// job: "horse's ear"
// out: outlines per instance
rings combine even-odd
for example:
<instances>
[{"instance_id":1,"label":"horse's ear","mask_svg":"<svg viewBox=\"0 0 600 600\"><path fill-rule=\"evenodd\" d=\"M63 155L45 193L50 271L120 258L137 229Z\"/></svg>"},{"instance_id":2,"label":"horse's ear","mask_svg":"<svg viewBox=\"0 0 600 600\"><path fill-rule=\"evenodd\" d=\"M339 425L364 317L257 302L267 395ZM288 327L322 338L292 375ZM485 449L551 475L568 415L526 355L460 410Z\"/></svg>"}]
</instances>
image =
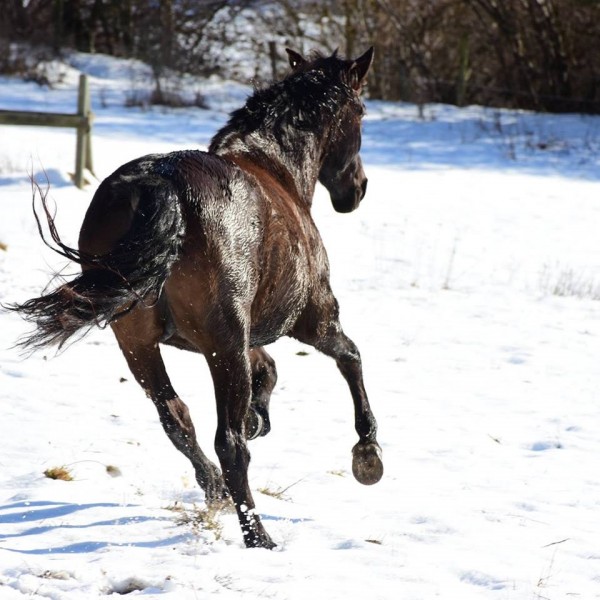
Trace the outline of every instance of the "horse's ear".
<instances>
[{"instance_id":1,"label":"horse's ear","mask_svg":"<svg viewBox=\"0 0 600 600\"><path fill-rule=\"evenodd\" d=\"M350 85L355 91L360 92L365 82L368 72L373 60L374 52L374 48L370 47L365 53L358 58L354 60L349 69L348 74L348 80Z\"/></svg>"},{"instance_id":2,"label":"horse's ear","mask_svg":"<svg viewBox=\"0 0 600 600\"><path fill-rule=\"evenodd\" d=\"M288 55L289 64L293 70L297 69L300 66L307 62L300 54L286 47L286 51Z\"/></svg>"}]
</instances>

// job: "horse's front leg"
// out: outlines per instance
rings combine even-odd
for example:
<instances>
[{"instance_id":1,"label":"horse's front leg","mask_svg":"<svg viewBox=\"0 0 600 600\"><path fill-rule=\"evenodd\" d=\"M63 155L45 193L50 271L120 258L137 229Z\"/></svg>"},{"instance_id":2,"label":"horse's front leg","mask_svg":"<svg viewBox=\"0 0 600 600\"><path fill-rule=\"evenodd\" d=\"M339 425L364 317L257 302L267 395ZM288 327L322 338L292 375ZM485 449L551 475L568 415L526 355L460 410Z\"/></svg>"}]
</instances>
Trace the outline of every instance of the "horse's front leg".
<instances>
[{"instance_id":1,"label":"horse's front leg","mask_svg":"<svg viewBox=\"0 0 600 600\"><path fill-rule=\"evenodd\" d=\"M330 292L322 297L320 302L310 305L298 322L292 334L296 338L335 359L338 367L349 387L354 404L355 418L355 428L360 440L352 449L353 456L352 469L354 477L362 484L371 485L378 482L383 474L382 452L376 438L377 424L369 403L363 380L362 365L359 350L352 340L343 332L339 319L339 311L337 301Z\"/></svg>"},{"instance_id":2,"label":"horse's front leg","mask_svg":"<svg viewBox=\"0 0 600 600\"><path fill-rule=\"evenodd\" d=\"M355 428L359 436L359 441L353 448L353 458L352 469L354 477L361 483L367 485L375 484L381 479L383 472L382 452L376 438L377 424L369 403L363 381L361 358L358 349L352 340L346 336L341 329L332 339L328 337L317 345L317 349L334 358L340 371L348 383L354 404L355 416Z\"/></svg>"},{"instance_id":3,"label":"horse's front leg","mask_svg":"<svg viewBox=\"0 0 600 600\"><path fill-rule=\"evenodd\" d=\"M271 428L269 412L270 397L277 380L277 374L275 362L263 347L256 347L251 349L249 354L252 374L252 399L246 420L246 433L247 439L252 440L260 436L264 436L268 434Z\"/></svg>"},{"instance_id":4,"label":"horse's front leg","mask_svg":"<svg viewBox=\"0 0 600 600\"><path fill-rule=\"evenodd\" d=\"M250 457L246 441L245 422L250 405L252 393L252 380L249 350L244 348L238 350L218 350L208 354L207 359L214 383L218 422L215 440L215 449L220 461L224 478L235 505L245 542L246 547L260 547L270 549L276 546L266 531L255 509L255 504L249 487L248 472Z\"/></svg>"}]
</instances>

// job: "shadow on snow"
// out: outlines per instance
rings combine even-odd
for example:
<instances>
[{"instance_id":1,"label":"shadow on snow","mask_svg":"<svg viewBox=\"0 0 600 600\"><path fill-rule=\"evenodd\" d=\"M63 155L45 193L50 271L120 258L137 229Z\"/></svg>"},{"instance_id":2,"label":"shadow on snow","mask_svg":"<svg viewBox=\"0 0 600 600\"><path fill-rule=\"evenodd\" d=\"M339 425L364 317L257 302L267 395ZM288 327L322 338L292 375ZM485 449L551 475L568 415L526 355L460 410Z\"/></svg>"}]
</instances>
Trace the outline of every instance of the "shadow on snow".
<instances>
[{"instance_id":1,"label":"shadow on snow","mask_svg":"<svg viewBox=\"0 0 600 600\"><path fill-rule=\"evenodd\" d=\"M37 502L21 502L0 506L0 524L6 525L54 520L73 514L92 509L130 508L136 505L124 505L113 503L100 503L78 504L56 502L35 501ZM30 555L38 555L94 552L104 548L113 546L118 547L155 548L167 546L187 541L191 534L185 533L161 539L155 539L148 541L116 542L88 540L62 546L52 547L48 545L39 548L25 549L7 547L0 544L0 550ZM79 524L66 524L62 522L30 528L20 532L7 534L0 532L0 543L9 539L20 539L28 536L39 535L58 530L82 530L101 527L125 526L154 521L170 522L169 518L163 517L141 516L136 515Z\"/></svg>"}]
</instances>

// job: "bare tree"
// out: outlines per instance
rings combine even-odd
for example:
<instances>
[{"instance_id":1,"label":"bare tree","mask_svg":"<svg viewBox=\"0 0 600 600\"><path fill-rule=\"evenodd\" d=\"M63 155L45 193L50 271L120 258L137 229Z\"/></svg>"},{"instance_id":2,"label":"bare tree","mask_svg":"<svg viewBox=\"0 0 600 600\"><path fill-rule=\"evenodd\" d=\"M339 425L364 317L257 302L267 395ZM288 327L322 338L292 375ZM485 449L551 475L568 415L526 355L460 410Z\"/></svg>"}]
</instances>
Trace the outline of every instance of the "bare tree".
<instances>
[{"instance_id":1,"label":"bare tree","mask_svg":"<svg viewBox=\"0 0 600 600\"><path fill-rule=\"evenodd\" d=\"M261 80L280 76L287 67L282 50L287 45L303 53L313 48L329 52L337 49L352 57L374 44L377 57L369 79L369 92L372 97L417 102L473 103L557 111L575 110L600 113L600 4L599 0L386 0L168 0L6 0L6 9L0 12L0 69L9 71L8 42L24 40L32 44L46 42L51 31L55 49L66 47L140 58L152 66L160 93L160 78L169 69L200 74L221 73L225 76Z\"/></svg>"}]
</instances>

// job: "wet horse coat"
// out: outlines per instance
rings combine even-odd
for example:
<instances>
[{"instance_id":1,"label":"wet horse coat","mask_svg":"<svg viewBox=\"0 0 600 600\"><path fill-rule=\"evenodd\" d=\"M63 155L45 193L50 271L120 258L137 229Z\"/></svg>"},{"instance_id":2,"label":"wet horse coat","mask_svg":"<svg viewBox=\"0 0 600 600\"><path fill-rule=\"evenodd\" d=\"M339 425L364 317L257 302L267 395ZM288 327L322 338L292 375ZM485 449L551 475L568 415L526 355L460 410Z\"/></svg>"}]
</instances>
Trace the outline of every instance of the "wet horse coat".
<instances>
[{"instance_id":1,"label":"wet horse coat","mask_svg":"<svg viewBox=\"0 0 600 600\"><path fill-rule=\"evenodd\" d=\"M48 294L13 307L38 327L23 344L36 348L65 341L92 326L110 324L133 375L156 405L162 425L172 442L191 462L208 503L232 496L247 547L271 548L275 545L263 527L248 484L248 439L269 433L269 399L276 380L275 362L262 347L287 334L334 358L348 384L354 402L356 430L360 439L353 449L353 473L359 482L372 485L382 477L383 468L374 419L364 388L359 351L340 326L338 304L330 288L328 258L310 212L316 181L325 186L338 213L356 209L365 194L367 182L359 155L361 119L364 109L359 96L372 60L372 48L354 61L316 55L310 61L288 49L292 72L282 81L254 93L215 136L207 152L194 150L146 156L125 164L102 182L92 200L81 228L78 251L61 243L42 193L42 201L56 250L82 265L82 274ZM204 354L213 379L218 418L215 447L221 470L209 460L199 447L188 410L171 385L160 351L161 343Z\"/></svg>"}]
</instances>

